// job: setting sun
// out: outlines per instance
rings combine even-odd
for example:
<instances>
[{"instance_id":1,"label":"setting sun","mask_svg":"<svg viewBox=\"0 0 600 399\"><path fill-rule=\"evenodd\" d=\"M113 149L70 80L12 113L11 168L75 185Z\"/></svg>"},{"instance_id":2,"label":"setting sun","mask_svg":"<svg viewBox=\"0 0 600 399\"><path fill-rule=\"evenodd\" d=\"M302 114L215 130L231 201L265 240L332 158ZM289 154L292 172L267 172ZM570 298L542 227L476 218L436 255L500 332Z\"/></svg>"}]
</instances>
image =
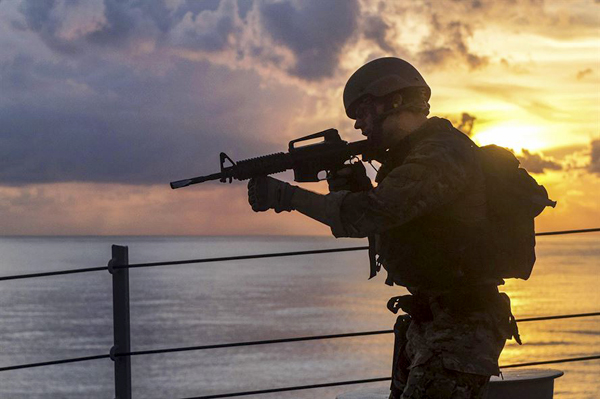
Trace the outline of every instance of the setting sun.
<instances>
[{"instance_id":1,"label":"setting sun","mask_svg":"<svg viewBox=\"0 0 600 399\"><path fill-rule=\"evenodd\" d=\"M523 149L538 151L551 146L542 127L533 125L521 125L503 124L494 126L473 135L474 141L480 145L485 145L494 144L514 150L516 152L522 152Z\"/></svg>"}]
</instances>

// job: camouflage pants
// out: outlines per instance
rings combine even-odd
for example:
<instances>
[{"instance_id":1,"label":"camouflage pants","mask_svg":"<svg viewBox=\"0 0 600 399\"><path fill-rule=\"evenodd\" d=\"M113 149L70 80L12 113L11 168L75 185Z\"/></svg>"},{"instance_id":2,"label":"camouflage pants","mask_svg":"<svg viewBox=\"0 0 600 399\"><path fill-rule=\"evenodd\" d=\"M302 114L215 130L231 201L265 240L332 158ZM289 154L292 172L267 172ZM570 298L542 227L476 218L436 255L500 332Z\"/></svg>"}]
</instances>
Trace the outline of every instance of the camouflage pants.
<instances>
[{"instance_id":1,"label":"camouflage pants","mask_svg":"<svg viewBox=\"0 0 600 399\"><path fill-rule=\"evenodd\" d=\"M458 372L444 368L441 359L434 356L425 364L406 370L407 374L400 375L400 381L396 381L392 388L389 399L482 399L486 391L490 377L473 374Z\"/></svg>"},{"instance_id":2,"label":"camouflage pants","mask_svg":"<svg viewBox=\"0 0 600 399\"><path fill-rule=\"evenodd\" d=\"M414 362L414 351L407 351L408 338L407 332L412 323L410 316L400 315L397 320L394 329L395 340L392 370L392 379L390 399L482 399L487 389L490 376L453 370L447 368L439 354L433 354L424 361Z\"/></svg>"}]
</instances>

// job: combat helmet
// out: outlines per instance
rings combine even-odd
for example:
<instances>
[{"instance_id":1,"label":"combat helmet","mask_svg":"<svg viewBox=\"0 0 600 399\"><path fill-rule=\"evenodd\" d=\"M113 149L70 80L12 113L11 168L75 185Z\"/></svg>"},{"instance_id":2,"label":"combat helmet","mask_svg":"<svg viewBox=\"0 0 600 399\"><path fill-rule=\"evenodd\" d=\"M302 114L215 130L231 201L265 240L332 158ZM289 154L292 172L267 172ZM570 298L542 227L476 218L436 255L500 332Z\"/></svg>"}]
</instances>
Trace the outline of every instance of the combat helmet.
<instances>
[{"instance_id":1,"label":"combat helmet","mask_svg":"<svg viewBox=\"0 0 600 399\"><path fill-rule=\"evenodd\" d=\"M376 97L383 97L396 92L408 89L415 89L421 93L422 102L427 106L427 114L429 108L427 103L431 95L431 90L419 72L409 63L401 59L394 57L384 57L369 62L361 67L349 78L344 89L343 98L344 105L347 116L352 119L356 119L356 108L362 98L368 95Z\"/></svg>"}]
</instances>

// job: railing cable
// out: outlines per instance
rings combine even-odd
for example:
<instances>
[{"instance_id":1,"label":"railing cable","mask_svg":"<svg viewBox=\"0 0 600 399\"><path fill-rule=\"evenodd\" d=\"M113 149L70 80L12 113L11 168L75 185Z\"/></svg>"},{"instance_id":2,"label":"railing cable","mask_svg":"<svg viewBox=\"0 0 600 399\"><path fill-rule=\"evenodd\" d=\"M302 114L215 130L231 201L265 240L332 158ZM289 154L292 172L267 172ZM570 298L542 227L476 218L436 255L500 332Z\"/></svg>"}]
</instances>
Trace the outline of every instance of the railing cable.
<instances>
[{"instance_id":1,"label":"railing cable","mask_svg":"<svg viewBox=\"0 0 600 399\"><path fill-rule=\"evenodd\" d=\"M123 353L115 354L116 357L156 354L185 351L202 350L228 348L272 344L293 342L318 340L353 337L386 334L393 333L393 330L380 330L378 331L373 331L337 334L289 338L242 342L220 344L184 347L152 350L134 351L127 353Z\"/></svg>"},{"instance_id":2,"label":"railing cable","mask_svg":"<svg viewBox=\"0 0 600 399\"><path fill-rule=\"evenodd\" d=\"M310 389L331 387L356 384L390 381L392 377L381 377L383 378L378 378L358 380L354 380L310 385L286 387L252 391L241 392L221 394L184 398L187 399L212 399L233 397L240 396L256 395L263 394Z\"/></svg>"},{"instance_id":3,"label":"railing cable","mask_svg":"<svg viewBox=\"0 0 600 399\"><path fill-rule=\"evenodd\" d=\"M161 262L143 263L115 266L115 269L124 268L134 268L149 267L166 266L187 264L200 263L205 263L231 261L269 258L308 255L330 253L349 252L354 251L367 250L369 246L360 246L358 247L332 248L319 250L311 250L301 251L285 252L234 256L209 258L195 259L175 261Z\"/></svg>"},{"instance_id":4,"label":"railing cable","mask_svg":"<svg viewBox=\"0 0 600 399\"><path fill-rule=\"evenodd\" d=\"M563 315L549 316L535 317L518 319L515 321L520 322L541 321L546 320L550 320L563 319L572 318L587 317L600 316L600 312L592 312L590 313L585 313L575 314Z\"/></svg>"},{"instance_id":5,"label":"railing cable","mask_svg":"<svg viewBox=\"0 0 600 399\"><path fill-rule=\"evenodd\" d=\"M382 330L336 334L313 336L288 338L230 343L207 345L192 346L151 350L133 351L126 353L115 354L116 357L129 356L147 355L198 350L220 349L227 348L251 346L306 341L354 337L387 334L393 333L393 330ZM525 322L550 320L585 317L600 316L600 312L595 312L591 313L587 313L536 317L520 319L516 322Z\"/></svg>"},{"instance_id":6,"label":"railing cable","mask_svg":"<svg viewBox=\"0 0 600 399\"><path fill-rule=\"evenodd\" d=\"M139 351L135 351L124 353L116 353L112 355L116 357L146 355L188 351L250 346L294 342L355 337L364 336L388 334L393 333L393 330L378 330L372 331L335 334L277 339L219 344L196 346ZM109 358L111 355L97 355L93 356L82 357L59 360L0 367L0 372L21 369L39 367L59 364L72 363L98 359ZM600 312L588 313L527 318L516 320L519 322L525 322L583 317L600 316ZM508 368L521 366L509 365L503 367ZM588 360L588 358L579 358L583 360Z\"/></svg>"},{"instance_id":7,"label":"railing cable","mask_svg":"<svg viewBox=\"0 0 600 399\"><path fill-rule=\"evenodd\" d=\"M230 261L292 256L345 252L367 250L369 246L359 246L357 247L333 248L328 249L286 252L262 254L208 258L173 261L143 263L115 266L115 269L124 268L135 268L165 266ZM36 273L7 276L0 276L0 281L23 279L41 277L89 272L107 270L109 268L105 266L103 267L96 267L88 268ZM600 228L569 230L548 232L536 233L536 236L543 236L567 234L581 233L600 232Z\"/></svg>"},{"instance_id":8,"label":"railing cable","mask_svg":"<svg viewBox=\"0 0 600 399\"><path fill-rule=\"evenodd\" d=\"M515 364L509 365L501 366L499 367L503 369L508 368L513 368L533 366L540 365L554 364L561 363L575 362L593 360L600 359L600 355L592 355L594 356L589 356L573 358L567 358L535 362L531 362Z\"/></svg>"},{"instance_id":9,"label":"railing cable","mask_svg":"<svg viewBox=\"0 0 600 399\"><path fill-rule=\"evenodd\" d=\"M213 399L234 397L272 393L310 389L331 387L347 385L390 381L392 377L382 377L369 379L344 381L329 383L298 386L286 387L262 390L238 392L203 396L190 397L184 399ZM594 355L592 356L560 359L536 362L525 363L502 366L499 368L511 368L524 367L534 365L554 364L559 363L573 362L600 359L600 355Z\"/></svg>"},{"instance_id":10,"label":"railing cable","mask_svg":"<svg viewBox=\"0 0 600 399\"><path fill-rule=\"evenodd\" d=\"M600 232L600 228L591 228L589 229L568 230L558 231L546 232L536 233L536 236L542 236L559 235L570 234L581 233L596 232Z\"/></svg>"},{"instance_id":11,"label":"railing cable","mask_svg":"<svg viewBox=\"0 0 600 399\"><path fill-rule=\"evenodd\" d=\"M107 266L102 267L97 267L78 269L65 270L49 272L34 273L8 276L1 276L0 281L23 279L42 277L52 276L59 275L73 274L89 272L97 271L108 270Z\"/></svg>"},{"instance_id":12,"label":"railing cable","mask_svg":"<svg viewBox=\"0 0 600 399\"><path fill-rule=\"evenodd\" d=\"M83 357L64 359L60 360L50 361L35 363L24 364L12 366L4 367L0 367L0 372L21 369L39 367L61 364L81 362L84 361L102 359L106 358L110 358L110 355L106 354L104 355L99 355Z\"/></svg>"}]
</instances>

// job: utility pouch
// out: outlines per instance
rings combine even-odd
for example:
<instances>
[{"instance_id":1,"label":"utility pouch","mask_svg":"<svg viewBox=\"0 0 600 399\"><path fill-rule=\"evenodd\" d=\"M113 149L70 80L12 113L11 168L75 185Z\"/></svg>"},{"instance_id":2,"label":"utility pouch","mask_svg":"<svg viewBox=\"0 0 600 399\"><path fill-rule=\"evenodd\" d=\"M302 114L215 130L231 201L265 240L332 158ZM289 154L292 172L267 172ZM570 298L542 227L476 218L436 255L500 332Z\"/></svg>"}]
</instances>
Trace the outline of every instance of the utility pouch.
<instances>
[{"instance_id":1,"label":"utility pouch","mask_svg":"<svg viewBox=\"0 0 600 399\"><path fill-rule=\"evenodd\" d=\"M507 339L514 339L520 346L522 343L520 336L516 319L512 313L510 302L510 299L506 293L500 293L505 311L503 315L503 323L507 323L503 326L506 330Z\"/></svg>"},{"instance_id":2,"label":"utility pouch","mask_svg":"<svg viewBox=\"0 0 600 399\"><path fill-rule=\"evenodd\" d=\"M426 298L418 297L411 295L404 295L404 296L391 297L387 304L388 310L395 314L401 309L413 318L416 322L429 321L433 319L433 315L430 308L428 300Z\"/></svg>"},{"instance_id":3,"label":"utility pouch","mask_svg":"<svg viewBox=\"0 0 600 399\"><path fill-rule=\"evenodd\" d=\"M392 366L392 380L390 390L391 388L392 393L400 391L401 392L407 380L408 374L408 369L410 365L410 361L406 355L405 349L407 342L406 334L411 322L411 315L399 315L394 326L394 346Z\"/></svg>"}]
</instances>

